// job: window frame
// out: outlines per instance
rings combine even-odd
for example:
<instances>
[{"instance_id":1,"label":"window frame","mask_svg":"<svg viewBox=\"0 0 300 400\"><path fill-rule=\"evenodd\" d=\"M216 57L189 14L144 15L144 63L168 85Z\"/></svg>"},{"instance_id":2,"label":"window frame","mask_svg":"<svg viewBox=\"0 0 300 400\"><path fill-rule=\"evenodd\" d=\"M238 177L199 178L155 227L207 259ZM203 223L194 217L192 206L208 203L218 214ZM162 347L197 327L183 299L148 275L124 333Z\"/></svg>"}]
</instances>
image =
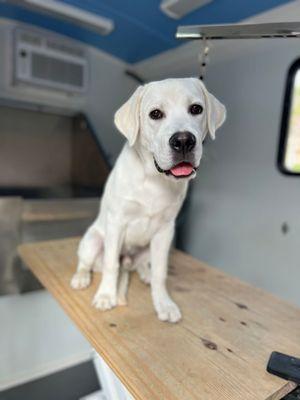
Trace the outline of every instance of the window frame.
<instances>
[{"instance_id":1,"label":"window frame","mask_svg":"<svg viewBox=\"0 0 300 400\"><path fill-rule=\"evenodd\" d=\"M300 71L300 58L297 58L291 65L288 71L282 110L282 114L280 131L278 147L277 160L277 166L280 172L285 175L292 176L300 176L300 172L293 172L287 169L284 165L284 161L286 152L288 137L288 133L289 123L291 111L292 97L294 85L295 77L298 70Z\"/></svg>"}]
</instances>

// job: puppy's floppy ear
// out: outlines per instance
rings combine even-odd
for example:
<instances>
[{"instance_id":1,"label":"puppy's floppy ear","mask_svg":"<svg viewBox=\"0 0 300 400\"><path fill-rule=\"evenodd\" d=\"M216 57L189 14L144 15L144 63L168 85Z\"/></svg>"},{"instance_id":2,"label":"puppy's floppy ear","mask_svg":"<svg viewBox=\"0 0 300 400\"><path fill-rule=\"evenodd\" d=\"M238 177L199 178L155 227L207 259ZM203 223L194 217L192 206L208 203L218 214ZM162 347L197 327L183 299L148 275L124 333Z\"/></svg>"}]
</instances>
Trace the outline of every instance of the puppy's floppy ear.
<instances>
[{"instance_id":1,"label":"puppy's floppy ear","mask_svg":"<svg viewBox=\"0 0 300 400\"><path fill-rule=\"evenodd\" d=\"M128 101L119 108L115 114L114 121L116 126L121 133L126 137L129 142L129 146L133 146L137 138L140 128L140 106L142 95L144 91L144 86L139 86L128 100Z\"/></svg>"},{"instance_id":2,"label":"puppy's floppy ear","mask_svg":"<svg viewBox=\"0 0 300 400\"><path fill-rule=\"evenodd\" d=\"M205 102L207 111L207 115L208 131L212 139L215 139L215 133L218 128L223 124L226 118L226 109L224 105L214 96L207 90L205 86L201 80L197 80L201 87L205 97Z\"/></svg>"}]
</instances>

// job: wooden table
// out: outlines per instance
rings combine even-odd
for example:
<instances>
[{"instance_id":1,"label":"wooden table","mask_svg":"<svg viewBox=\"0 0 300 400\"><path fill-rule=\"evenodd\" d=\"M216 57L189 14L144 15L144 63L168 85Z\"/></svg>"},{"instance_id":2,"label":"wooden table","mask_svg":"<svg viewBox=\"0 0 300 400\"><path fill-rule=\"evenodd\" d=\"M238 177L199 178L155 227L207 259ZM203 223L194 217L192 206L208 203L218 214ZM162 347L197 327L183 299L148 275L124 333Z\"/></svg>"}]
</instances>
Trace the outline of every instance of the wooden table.
<instances>
[{"instance_id":1,"label":"wooden table","mask_svg":"<svg viewBox=\"0 0 300 400\"><path fill-rule=\"evenodd\" d=\"M150 290L133 274L129 294L129 306L117 308L107 312L100 312L90 305L101 276L95 275L91 288L79 292L71 289L69 283L76 266L76 250L79 238L22 245L19 250L22 257L33 272L55 298L101 356L124 384L135 399L152 400L189 400L193 399L210 400L250 400L279 399L295 388L295 384L268 374L265 370L269 355L274 350L300 357L300 309L258 289L248 285L179 251L173 251L170 261L169 280L170 292L183 311L183 320L176 325L160 322L155 316L150 296Z\"/></svg>"}]
</instances>

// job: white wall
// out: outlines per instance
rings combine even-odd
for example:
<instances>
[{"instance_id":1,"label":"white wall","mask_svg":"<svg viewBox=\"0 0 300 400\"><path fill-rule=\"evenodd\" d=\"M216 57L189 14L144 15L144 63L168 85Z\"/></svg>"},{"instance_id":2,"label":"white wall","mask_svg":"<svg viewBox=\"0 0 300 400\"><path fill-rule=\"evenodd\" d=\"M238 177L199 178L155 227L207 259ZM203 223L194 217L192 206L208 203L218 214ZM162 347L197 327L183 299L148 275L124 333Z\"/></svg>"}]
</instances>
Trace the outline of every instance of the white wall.
<instances>
[{"instance_id":1,"label":"white wall","mask_svg":"<svg viewBox=\"0 0 300 400\"><path fill-rule=\"evenodd\" d=\"M114 113L122 103L126 101L137 85L134 80L126 76L124 72L126 68L126 64L108 55L102 53L92 47L89 51L91 66L91 86L87 98L87 102L85 106L85 110L90 118L111 161L114 161L119 152L124 141L123 136L115 129L113 121Z\"/></svg>"},{"instance_id":2,"label":"white wall","mask_svg":"<svg viewBox=\"0 0 300 400\"><path fill-rule=\"evenodd\" d=\"M183 236L186 250L197 257L228 272L300 305L300 292L298 283L300 279L299 245L300 241L300 178L291 178L280 175L275 165L284 91L287 71L292 62L300 56L300 42L296 39L285 40L233 41L214 42L206 79L209 89L223 101L228 110L228 119L223 128L218 132L216 141L207 143L203 160L197 179L194 183ZM200 43L194 42L177 50L140 64L136 70L148 77L157 79L169 76L188 76L197 74L197 54ZM296 1L251 20L254 21L269 21L294 20L300 11L300 2ZM285 221L289 227L289 231L285 236L281 230L281 226Z\"/></svg>"},{"instance_id":3,"label":"white wall","mask_svg":"<svg viewBox=\"0 0 300 400\"><path fill-rule=\"evenodd\" d=\"M37 292L20 296L8 296L0 297L0 390L57 370L86 359L90 353L90 346L73 325L49 294L45 292ZM71 111L86 111L99 136L102 143L111 160L115 158L122 144L122 139L113 126L113 113L135 88L135 82L124 76L126 65L120 61L95 49L88 48L88 54L90 61L90 73L91 85L86 96L82 97L70 96L36 88L14 87L10 85L12 50L11 33L15 28L15 23L7 20L0 20L0 98L37 103L43 106L49 106Z\"/></svg>"},{"instance_id":4,"label":"white wall","mask_svg":"<svg viewBox=\"0 0 300 400\"><path fill-rule=\"evenodd\" d=\"M187 231L185 241L186 249L198 257L248 281L256 285L267 289L300 305L300 293L298 283L300 276L299 257L300 223L299 214L300 180L282 176L275 166L284 89L287 70L290 65L299 55L298 45L294 42L285 47L279 42L264 44L264 51L251 51L242 53L239 58L211 67L207 81L210 87L226 104L228 111L228 120L220 131L215 143L209 142L198 179L194 186L186 227ZM286 222L289 226L289 231L285 236L281 230L281 225Z\"/></svg>"}]
</instances>

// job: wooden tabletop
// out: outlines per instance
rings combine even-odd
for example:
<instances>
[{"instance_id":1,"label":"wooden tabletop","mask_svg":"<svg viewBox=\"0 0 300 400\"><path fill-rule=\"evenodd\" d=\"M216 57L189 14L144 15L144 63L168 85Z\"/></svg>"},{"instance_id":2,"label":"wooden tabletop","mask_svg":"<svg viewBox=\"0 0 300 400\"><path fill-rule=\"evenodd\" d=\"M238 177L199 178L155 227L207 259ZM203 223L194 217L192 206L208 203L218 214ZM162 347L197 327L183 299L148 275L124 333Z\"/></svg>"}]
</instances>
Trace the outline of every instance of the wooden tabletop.
<instances>
[{"instance_id":1,"label":"wooden tabletop","mask_svg":"<svg viewBox=\"0 0 300 400\"><path fill-rule=\"evenodd\" d=\"M129 305L105 312L98 311L90 305L100 278L99 274L95 275L92 286L80 292L71 289L69 283L76 266L76 251L78 239L63 240L22 245L19 250L22 257L41 282L52 294L70 317L127 388L135 399L152 400L189 400L193 399L210 400L269 400L279 399L297 386L269 374L265 370L270 353L274 350L300 357L300 309L256 288L252 287L179 251L174 251L171 256L168 282L171 293L183 312L183 320L176 325L160 322L155 315L150 296L150 290L133 274L129 292Z\"/></svg>"}]
</instances>

